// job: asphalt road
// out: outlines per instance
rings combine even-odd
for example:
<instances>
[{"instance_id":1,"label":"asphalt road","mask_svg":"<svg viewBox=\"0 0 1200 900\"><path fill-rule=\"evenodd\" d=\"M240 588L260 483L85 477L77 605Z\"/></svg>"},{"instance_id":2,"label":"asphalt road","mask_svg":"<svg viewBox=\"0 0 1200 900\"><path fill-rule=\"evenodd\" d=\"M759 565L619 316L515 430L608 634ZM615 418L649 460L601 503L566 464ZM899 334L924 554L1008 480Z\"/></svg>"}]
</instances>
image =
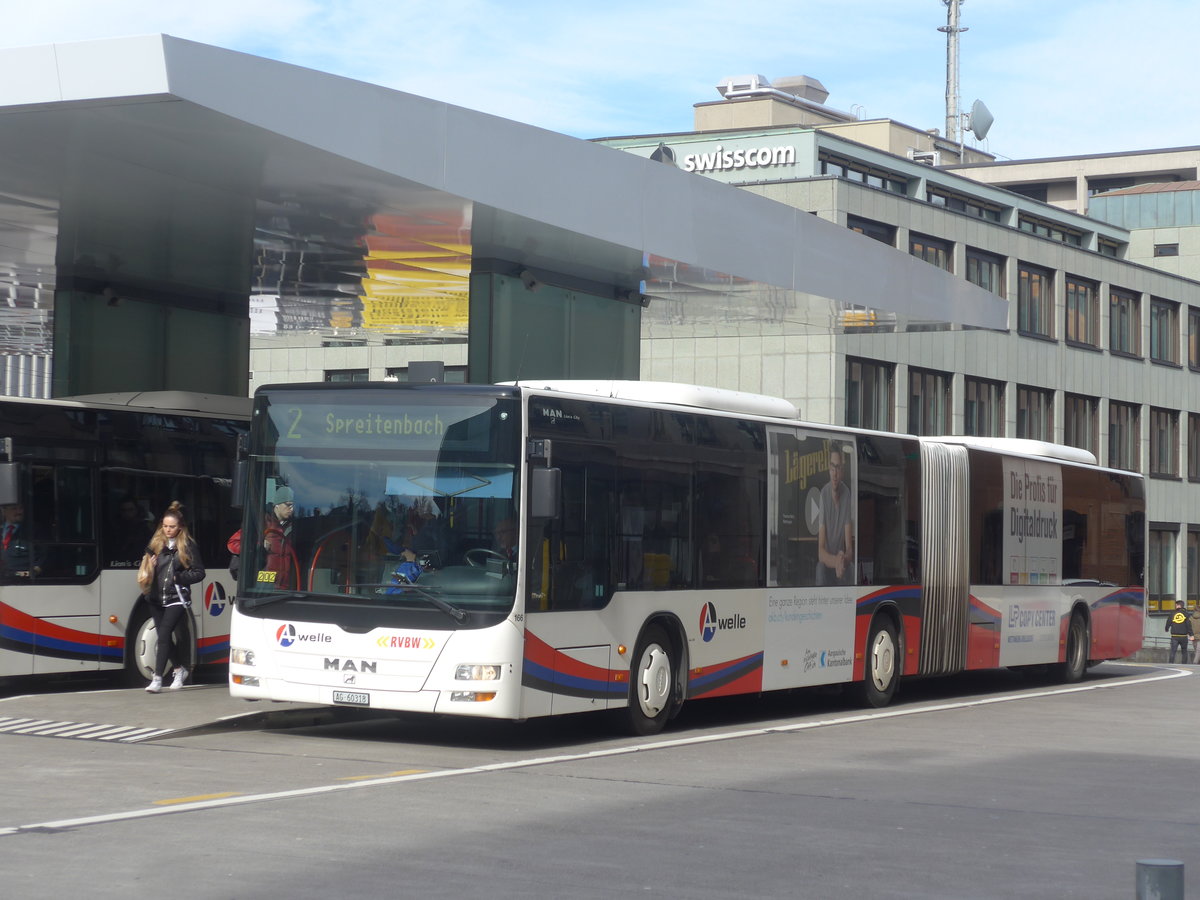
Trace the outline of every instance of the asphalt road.
<instances>
[{"instance_id":1,"label":"asphalt road","mask_svg":"<svg viewBox=\"0 0 1200 900\"><path fill-rule=\"evenodd\" d=\"M890 709L864 712L830 691L692 704L665 734L649 740L615 736L603 715L513 724L392 717L321 723L302 708L197 726L182 710L225 707L219 687L199 687L156 698L134 690L0 698L0 717L20 718L41 701L51 724L69 707L104 710L102 725L171 717L182 724L144 741L0 732L0 887L9 898L151 896L201 898L351 897L724 897L1132 898L1137 859L1173 857L1200 886L1200 816L1195 785L1200 769L1200 686L1188 668L1107 664L1069 690L999 672L908 685Z\"/></svg>"}]
</instances>

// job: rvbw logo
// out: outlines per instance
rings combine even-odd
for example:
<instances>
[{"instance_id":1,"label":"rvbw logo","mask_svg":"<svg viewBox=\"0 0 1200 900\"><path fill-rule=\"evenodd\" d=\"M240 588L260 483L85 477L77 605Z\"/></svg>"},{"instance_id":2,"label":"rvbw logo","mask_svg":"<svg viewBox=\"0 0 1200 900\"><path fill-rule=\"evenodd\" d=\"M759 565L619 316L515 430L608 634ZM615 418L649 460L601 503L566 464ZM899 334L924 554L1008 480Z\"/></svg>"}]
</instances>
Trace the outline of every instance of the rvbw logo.
<instances>
[{"instance_id":1,"label":"rvbw logo","mask_svg":"<svg viewBox=\"0 0 1200 900\"><path fill-rule=\"evenodd\" d=\"M703 641L708 642L712 641L718 630L745 629L747 621L744 615L736 614L722 618L718 616L714 603L708 601L702 608L700 618L700 629Z\"/></svg>"}]
</instances>

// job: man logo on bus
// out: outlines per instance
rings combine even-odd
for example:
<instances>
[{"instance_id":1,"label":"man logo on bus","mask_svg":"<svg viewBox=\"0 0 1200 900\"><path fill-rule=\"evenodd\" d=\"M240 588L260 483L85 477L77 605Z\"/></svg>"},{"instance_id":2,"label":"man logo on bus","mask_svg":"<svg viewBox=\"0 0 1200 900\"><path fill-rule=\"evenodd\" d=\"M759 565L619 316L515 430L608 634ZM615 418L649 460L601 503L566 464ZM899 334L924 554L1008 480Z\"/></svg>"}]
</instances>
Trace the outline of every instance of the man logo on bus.
<instances>
[{"instance_id":1,"label":"man logo on bus","mask_svg":"<svg viewBox=\"0 0 1200 900\"><path fill-rule=\"evenodd\" d=\"M276 637L279 645L286 648L291 646L296 641L296 631L294 626L290 624L280 626L277 632Z\"/></svg>"},{"instance_id":2,"label":"man logo on bus","mask_svg":"<svg viewBox=\"0 0 1200 900\"><path fill-rule=\"evenodd\" d=\"M219 617L226 607L226 596L223 585L218 582L213 582L206 588L204 600L206 609L211 617Z\"/></svg>"},{"instance_id":3,"label":"man logo on bus","mask_svg":"<svg viewBox=\"0 0 1200 900\"><path fill-rule=\"evenodd\" d=\"M714 604L710 600L702 608L700 618L700 629L703 641L710 642L718 630L739 629L745 629L747 622L745 616L736 614L722 618L718 617Z\"/></svg>"}]
</instances>

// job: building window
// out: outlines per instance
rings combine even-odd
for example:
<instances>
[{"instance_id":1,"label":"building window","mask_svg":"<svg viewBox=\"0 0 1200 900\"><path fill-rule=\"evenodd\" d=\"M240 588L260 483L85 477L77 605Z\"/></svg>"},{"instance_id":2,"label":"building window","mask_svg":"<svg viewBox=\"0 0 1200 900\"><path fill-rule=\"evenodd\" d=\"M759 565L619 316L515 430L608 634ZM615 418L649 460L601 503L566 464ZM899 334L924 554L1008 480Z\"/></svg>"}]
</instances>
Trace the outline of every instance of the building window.
<instances>
[{"instance_id":1,"label":"building window","mask_svg":"<svg viewBox=\"0 0 1200 900\"><path fill-rule=\"evenodd\" d=\"M1099 346L1099 326L1098 285L1068 275L1065 281L1066 328L1065 337L1067 341L1090 346Z\"/></svg>"},{"instance_id":2,"label":"building window","mask_svg":"<svg viewBox=\"0 0 1200 900\"><path fill-rule=\"evenodd\" d=\"M891 246L895 247L896 230L894 226L850 215L846 224L849 229Z\"/></svg>"},{"instance_id":3,"label":"building window","mask_svg":"<svg viewBox=\"0 0 1200 900\"><path fill-rule=\"evenodd\" d=\"M847 360L846 401L846 426L888 431L893 430L894 380L894 365L852 358Z\"/></svg>"},{"instance_id":4,"label":"building window","mask_svg":"<svg viewBox=\"0 0 1200 900\"><path fill-rule=\"evenodd\" d=\"M966 277L969 282L1000 296L1004 295L1003 275L1004 271L1004 260L1000 257L974 249L968 248L966 252Z\"/></svg>"},{"instance_id":5,"label":"building window","mask_svg":"<svg viewBox=\"0 0 1200 900\"><path fill-rule=\"evenodd\" d=\"M343 369L339 370L325 370L324 375L324 381L332 383L367 382L369 379L367 369Z\"/></svg>"},{"instance_id":6,"label":"building window","mask_svg":"<svg viewBox=\"0 0 1200 900\"><path fill-rule=\"evenodd\" d=\"M1162 257L1177 257L1179 254L1179 247L1178 243L1170 243L1166 244L1154 244L1153 256L1157 258Z\"/></svg>"},{"instance_id":7,"label":"building window","mask_svg":"<svg viewBox=\"0 0 1200 900\"><path fill-rule=\"evenodd\" d=\"M1050 221L1022 213L1018 218L1018 226L1019 230L1077 247L1081 247L1083 243L1083 232L1067 228Z\"/></svg>"},{"instance_id":8,"label":"building window","mask_svg":"<svg viewBox=\"0 0 1200 900\"><path fill-rule=\"evenodd\" d=\"M1178 458L1179 419L1176 411L1154 408L1150 409L1150 474L1165 477L1178 477Z\"/></svg>"},{"instance_id":9,"label":"building window","mask_svg":"<svg viewBox=\"0 0 1200 900\"><path fill-rule=\"evenodd\" d=\"M1139 406L1110 400L1109 415L1109 467L1137 471L1139 467L1140 457L1139 451L1140 439Z\"/></svg>"},{"instance_id":10,"label":"building window","mask_svg":"<svg viewBox=\"0 0 1200 900\"><path fill-rule=\"evenodd\" d=\"M1140 303L1138 295L1113 287L1110 296L1110 352L1133 356L1140 356Z\"/></svg>"},{"instance_id":11,"label":"building window","mask_svg":"<svg viewBox=\"0 0 1200 900\"><path fill-rule=\"evenodd\" d=\"M1173 302L1152 297L1150 317L1150 356L1153 361L1174 364L1178 364L1179 323L1178 304Z\"/></svg>"},{"instance_id":12,"label":"building window","mask_svg":"<svg viewBox=\"0 0 1200 900\"><path fill-rule=\"evenodd\" d=\"M952 271L952 244L948 242L913 233L910 237L910 255L920 258L946 271Z\"/></svg>"},{"instance_id":13,"label":"building window","mask_svg":"<svg viewBox=\"0 0 1200 900\"><path fill-rule=\"evenodd\" d=\"M1053 337L1052 321L1053 317L1052 277L1049 271L1022 264L1018 270L1018 329L1020 333L1045 337Z\"/></svg>"},{"instance_id":14,"label":"building window","mask_svg":"<svg viewBox=\"0 0 1200 900\"><path fill-rule=\"evenodd\" d=\"M1200 601L1200 532L1190 529L1187 534L1186 583L1186 602L1188 607L1195 609Z\"/></svg>"},{"instance_id":15,"label":"building window","mask_svg":"<svg viewBox=\"0 0 1200 900\"><path fill-rule=\"evenodd\" d=\"M1017 386L1017 408L1016 437L1044 441L1053 441L1053 392L1024 386Z\"/></svg>"},{"instance_id":16,"label":"building window","mask_svg":"<svg viewBox=\"0 0 1200 900\"><path fill-rule=\"evenodd\" d=\"M1097 398L1071 394L1064 394L1064 442L1068 445L1090 451L1098 457L1098 418L1099 402Z\"/></svg>"},{"instance_id":17,"label":"building window","mask_svg":"<svg viewBox=\"0 0 1200 900\"><path fill-rule=\"evenodd\" d=\"M461 384L466 382L466 365L454 366L444 366L442 380L446 383L452 383ZM409 379L409 366L391 367L386 369L386 378L406 383Z\"/></svg>"},{"instance_id":18,"label":"building window","mask_svg":"<svg viewBox=\"0 0 1200 900\"><path fill-rule=\"evenodd\" d=\"M1004 433L1003 383L993 381L969 377L964 379L964 433L971 436L1002 437Z\"/></svg>"},{"instance_id":19,"label":"building window","mask_svg":"<svg viewBox=\"0 0 1200 900\"><path fill-rule=\"evenodd\" d=\"M821 174L831 175L881 190L906 196L908 192L907 179L890 171L872 168L859 161L838 157L823 152L819 154Z\"/></svg>"},{"instance_id":20,"label":"building window","mask_svg":"<svg viewBox=\"0 0 1200 900\"><path fill-rule=\"evenodd\" d=\"M1102 238L1098 238L1097 244L1099 253L1105 256L1115 258L1119 257L1120 248L1120 244L1114 241Z\"/></svg>"},{"instance_id":21,"label":"building window","mask_svg":"<svg viewBox=\"0 0 1200 900\"><path fill-rule=\"evenodd\" d=\"M1173 609L1175 598L1175 545L1178 532L1163 528L1152 527L1149 529L1147 587L1149 612L1161 611L1167 612Z\"/></svg>"},{"instance_id":22,"label":"building window","mask_svg":"<svg viewBox=\"0 0 1200 900\"><path fill-rule=\"evenodd\" d=\"M1192 481L1200 481L1200 414L1189 412L1187 424L1187 448L1188 478Z\"/></svg>"},{"instance_id":23,"label":"building window","mask_svg":"<svg viewBox=\"0 0 1200 900\"><path fill-rule=\"evenodd\" d=\"M1002 215L1002 207L969 196L956 193L940 187L932 187L927 188L926 201L932 205L962 213L989 221L999 222Z\"/></svg>"},{"instance_id":24,"label":"building window","mask_svg":"<svg viewBox=\"0 0 1200 900\"><path fill-rule=\"evenodd\" d=\"M468 343L468 339L464 337L438 335L421 336L415 335L404 336L384 337L383 346L437 346L464 345Z\"/></svg>"},{"instance_id":25,"label":"building window","mask_svg":"<svg viewBox=\"0 0 1200 900\"><path fill-rule=\"evenodd\" d=\"M917 435L944 435L950 433L949 412L951 377L946 373L910 368L909 373L909 387L908 432Z\"/></svg>"},{"instance_id":26,"label":"building window","mask_svg":"<svg viewBox=\"0 0 1200 900\"><path fill-rule=\"evenodd\" d=\"M330 339L321 341L321 348L338 348L361 347L367 346L367 341L364 339Z\"/></svg>"},{"instance_id":27,"label":"building window","mask_svg":"<svg viewBox=\"0 0 1200 900\"><path fill-rule=\"evenodd\" d=\"M1188 306L1188 366L1193 369L1200 369L1200 308Z\"/></svg>"}]
</instances>

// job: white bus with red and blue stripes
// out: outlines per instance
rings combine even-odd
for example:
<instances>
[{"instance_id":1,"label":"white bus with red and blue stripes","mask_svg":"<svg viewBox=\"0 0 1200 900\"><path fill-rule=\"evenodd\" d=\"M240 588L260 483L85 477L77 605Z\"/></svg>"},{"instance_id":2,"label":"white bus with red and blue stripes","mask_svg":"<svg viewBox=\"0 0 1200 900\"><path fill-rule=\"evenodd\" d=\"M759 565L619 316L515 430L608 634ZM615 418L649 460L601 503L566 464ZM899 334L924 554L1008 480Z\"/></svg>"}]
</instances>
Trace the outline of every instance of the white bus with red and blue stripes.
<instances>
[{"instance_id":1,"label":"white bus with red and blue stripes","mask_svg":"<svg viewBox=\"0 0 1200 900\"><path fill-rule=\"evenodd\" d=\"M1126 657L1142 646L1145 527L1143 480L1135 473L1102 468L1083 450L1031 441L910 436L804 423L787 401L737 392L663 383L562 381L485 386L428 384L280 385L258 390L248 445L242 571L231 630L230 685L233 696L516 720L588 710L613 710L637 733L655 733L689 700L824 685L847 685L871 705L887 704L902 679L1013 666L1074 682L1092 662Z\"/></svg>"},{"instance_id":2,"label":"white bus with red and blue stripes","mask_svg":"<svg viewBox=\"0 0 1200 900\"><path fill-rule=\"evenodd\" d=\"M134 680L148 678L153 667L156 638L152 618L135 580L138 566L158 519L173 501L179 500L208 571L205 580L194 588L180 663L188 667L224 664L228 657L231 579L225 541L238 526L230 495L237 443L248 429L250 399L176 392L143 392L47 400L0 399L0 668L0 679L123 670Z\"/></svg>"}]
</instances>

